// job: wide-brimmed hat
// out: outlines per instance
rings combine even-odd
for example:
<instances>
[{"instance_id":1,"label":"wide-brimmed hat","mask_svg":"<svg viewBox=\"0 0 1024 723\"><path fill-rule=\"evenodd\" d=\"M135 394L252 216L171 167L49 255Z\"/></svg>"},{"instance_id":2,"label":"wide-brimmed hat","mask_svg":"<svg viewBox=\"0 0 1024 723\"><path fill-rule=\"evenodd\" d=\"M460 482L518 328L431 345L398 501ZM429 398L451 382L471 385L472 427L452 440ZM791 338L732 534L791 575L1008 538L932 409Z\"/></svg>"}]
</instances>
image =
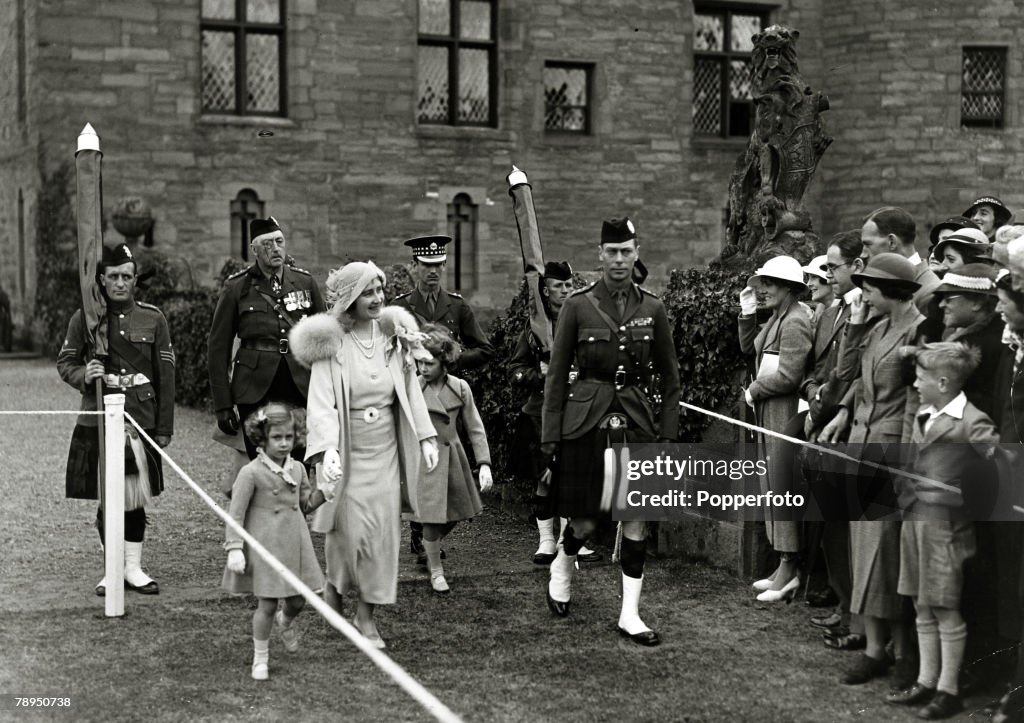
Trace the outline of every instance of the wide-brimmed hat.
<instances>
[{"instance_id":1,"label":"wide-brimmed hat","mask_svg":"<svg viewBox=\"0 0 1024 723\"><path fill-rule=\"evenodd\" d=\"M946 248L951 246L959 251L973 256L991 256L991 244L986 234L979 229L965 228L948 236L936 245L933 251L935 258L940 260Z\"/></svg>"},{"instance_id":2,"label":"wide-brimmed hat","mask_svg":"<svg viewBox=\"0 0 1024 723\"><path fill-rule=\"evenodd\" d=\"M962 294L966 293L990 296L996 296L995 280L997 275L997 271L985 263L971 263L946 273L942 279L942 283L935 289L934 294Z\"/></svg>"},{"instance_id":3,"label":"wide-brimmed hat","mask_svg":"<svg viewBox=\"0 0 1024 723\"><path fill-rule=\"evenodd\" d=\"M827 257L826 255L821 255L812 259L806 266L802 267L803 273L813 275L818 277L827 282L828 272L826 271Z\"/></svg>"},{"instance_id":4,"label":"wide-brimmed hat","mask_svg":"<svg viewBox=\"0 0 1024 723\"><path fill-rule=\"evenodd\" d=\"M807 289L804 281L803 270L799 262L791 256L781 255L772 258L765 262L763 266L757 269L754 274L748 278L747 285L756 289L761 287L761 278L770 278L783 281Z\"/></svg>"},{"instance_id":5,"label":"wide-brimmed hat","mask_svg":"<svg viewBox=\"0 0 1024 723\"><path fill-rule=\"evenodd\" d=\"M1000 226L1005 225L1013 215L1011 210L999 199L993 196L982 196L975 200L964 213L963 216L970 218L980 205L990 205L993 209L996 221L995 225Z\"/></svg>"},{"instance_id":6,"label":"wide-brimmed hat","mask_svg":"<svg viewBox=\"0 0 1024 723\"><path fill-rule=\"evenodd\" d=\"M896 253L885 252L871 257L862 272L851 274L851 279L856 286L861 287L864 280L883 282L890 285L908 289L915 291L920 288L920 284L915 280L916 272L914 265L906 258Z\"/></svg>"},{"instance_id":7,"label":"wide-brimmed hat","mask_svg":"<svg viewBox=\"0 0 1024 723\"><path fill-rule=\"evenodd\" d=\"M929 236L932 247L939 243L939 233L944 230L950 230L957 232L963 229L978 229L977 224L965 216L954 216L944 220L932 227Z\"/></svg>"}]
</instances>

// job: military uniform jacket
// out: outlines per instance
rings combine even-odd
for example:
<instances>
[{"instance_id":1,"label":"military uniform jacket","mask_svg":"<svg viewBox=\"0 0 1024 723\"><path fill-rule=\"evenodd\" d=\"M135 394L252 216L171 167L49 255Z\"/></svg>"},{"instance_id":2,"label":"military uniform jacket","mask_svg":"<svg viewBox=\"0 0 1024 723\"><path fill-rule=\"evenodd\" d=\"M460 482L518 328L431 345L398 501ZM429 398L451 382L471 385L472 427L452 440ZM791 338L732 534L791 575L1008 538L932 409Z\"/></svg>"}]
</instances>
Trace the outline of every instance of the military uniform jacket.
<instances>
[{"instance_id":1,"label":"military uniform jacket","mask_svg":"<svg viewBox=\"0 0 1024 723\"><path fill-rule=\"evenodd\" d=\"M420 323L436 323L444 326L463 347L463 351L458 360L457 367L459 371L466 371L482 366L494 356L494 350L475 318L473 311L461 295L440 289L433 314L428 312L426 298L417 290L397 297L393 303L412 312Z\"/></svg>"},{"instance_id":2,"label":"military uniform jacket","mask_svg":"<svg viewBox=\"0 0 1024 723\"><path fill-rule=\"evenodd\" d=\"M259 402L267 392L281 363L287 364L296 387L306 396L309 384L309 371L293 357L288 346L288 334L292 325L306 316L324 311L325 306L318 284L308 272L287 265L282 269L281 288L274 292L270 281L255 264L228 278L216 308L208 337L208 370L215 411L228 409L237 404L254 404ZM233 369L229 384L229 370L232 366L231 352L236 335L241 343L233 362Z\"/></svg>"},{"instance_id":3,"label":"military uniform jacket","mask_svg":"<svg viewBox=\"0 0 1024 723\"><path fill-rule=\"evenodd\" d=\"M665 307L657 297L633 284L628 295L624 314L620 315L609 290L603 280L571 295L561 309L545 385L542 424L542 443L578 438L594 428L615 400L639 428L651 435L674 439L678 432L680 387L677 358ZM611 378L620 367L626 374L662 375L662 395L659 429L655 430L653 409L642 388L632 383L617 389L614 383L588 378L593 375ZM587 297L595 298L600 309L619 326L615 334ZM580 372L577 380L569 386L569 372L574 359Z\"/></svg>"},{"instance_id":4,"label":"military uniform jacket","mask_svg":"<svg viewBox=\"0 0 1024 723\"><path fill-rule=\"evenodd\" d=\"M108 355L105 361L105 372L125 379L127 386L104 384L104 394L121 393L125 394L125 410L145 429L156 435L173 436L175 380L175 360L166 319L157 307L137 301L122 309L108 308L106 319L108 326ZM72 316L65 341L58 356L57 367L61 379L82 393L81 411L96 411L96 399L91 386L85 383L85 365L94 357L92 348L88 348L82 312L79 308ZM79 426L97 427L97 416L89 415L78 418ZM139 374L144 375L150 381L139 384Z\"/></svg>"}]
</instances>

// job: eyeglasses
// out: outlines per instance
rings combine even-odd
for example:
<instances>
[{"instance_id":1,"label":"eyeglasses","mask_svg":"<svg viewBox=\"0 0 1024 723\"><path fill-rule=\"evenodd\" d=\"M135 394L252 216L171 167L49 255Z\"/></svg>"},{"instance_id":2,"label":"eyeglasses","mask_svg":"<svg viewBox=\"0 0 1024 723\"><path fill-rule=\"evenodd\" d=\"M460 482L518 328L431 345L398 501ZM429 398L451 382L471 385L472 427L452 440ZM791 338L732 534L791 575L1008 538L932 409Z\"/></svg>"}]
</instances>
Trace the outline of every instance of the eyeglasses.
<instances>
[{"instance_id":1,"label":"eyeglasses","mask_svg":"<svg viewBox=\"0 0 1024 723\"><path fill-rule=\"evenodd\" d=\"M834 273L834 271L838 268L851 265L854 261L848 261L841 264L837 264L827 263L821 266L830 273Z\"/></svg>"}]
</instances>

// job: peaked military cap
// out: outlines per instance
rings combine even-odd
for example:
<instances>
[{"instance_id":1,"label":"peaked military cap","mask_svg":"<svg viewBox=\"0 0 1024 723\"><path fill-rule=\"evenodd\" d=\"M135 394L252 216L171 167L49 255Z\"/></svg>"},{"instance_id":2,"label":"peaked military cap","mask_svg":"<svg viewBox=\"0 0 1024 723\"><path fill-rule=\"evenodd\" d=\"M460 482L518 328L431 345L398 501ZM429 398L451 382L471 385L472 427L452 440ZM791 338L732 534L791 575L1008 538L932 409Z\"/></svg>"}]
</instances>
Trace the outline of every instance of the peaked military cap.
<instances>
[{"instance_id":1,"label":"peaked military cap","mask_svg":"<svg viewBox=\"0 0 1024 723\"><path fill-rule=\"evenodd\" d=\"M451 237L443 235L433 235L413 238L405 241L404 245L411 248L414 259L426 264L436 264L446 261L446 251L445 246L452 241Z\"/></svg>"}]
</instances>

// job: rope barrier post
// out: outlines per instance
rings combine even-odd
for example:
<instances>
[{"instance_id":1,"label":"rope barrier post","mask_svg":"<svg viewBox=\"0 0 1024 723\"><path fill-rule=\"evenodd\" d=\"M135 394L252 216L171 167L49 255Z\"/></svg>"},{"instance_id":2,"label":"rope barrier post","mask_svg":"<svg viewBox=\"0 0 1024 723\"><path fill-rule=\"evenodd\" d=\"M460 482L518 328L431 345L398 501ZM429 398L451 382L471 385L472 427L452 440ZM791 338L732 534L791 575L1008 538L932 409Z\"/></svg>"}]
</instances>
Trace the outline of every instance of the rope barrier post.
<instances>
[{"instance_id":1,"label":"rope barrier post","mask_svg":"<svg viewBox=\"0 0 1024 723\"><path fill-rule=\"evenodd\" d=\"M111 394L104 397L105 458L103 464L106 473L104 477L105 501L104 511L105 571L105 616L110 617L120 617L124 615L124 507L125 503L124 480L124 468L125 424L124 410L125 396L121 394Z\"/></svg>"}]
</instances>

